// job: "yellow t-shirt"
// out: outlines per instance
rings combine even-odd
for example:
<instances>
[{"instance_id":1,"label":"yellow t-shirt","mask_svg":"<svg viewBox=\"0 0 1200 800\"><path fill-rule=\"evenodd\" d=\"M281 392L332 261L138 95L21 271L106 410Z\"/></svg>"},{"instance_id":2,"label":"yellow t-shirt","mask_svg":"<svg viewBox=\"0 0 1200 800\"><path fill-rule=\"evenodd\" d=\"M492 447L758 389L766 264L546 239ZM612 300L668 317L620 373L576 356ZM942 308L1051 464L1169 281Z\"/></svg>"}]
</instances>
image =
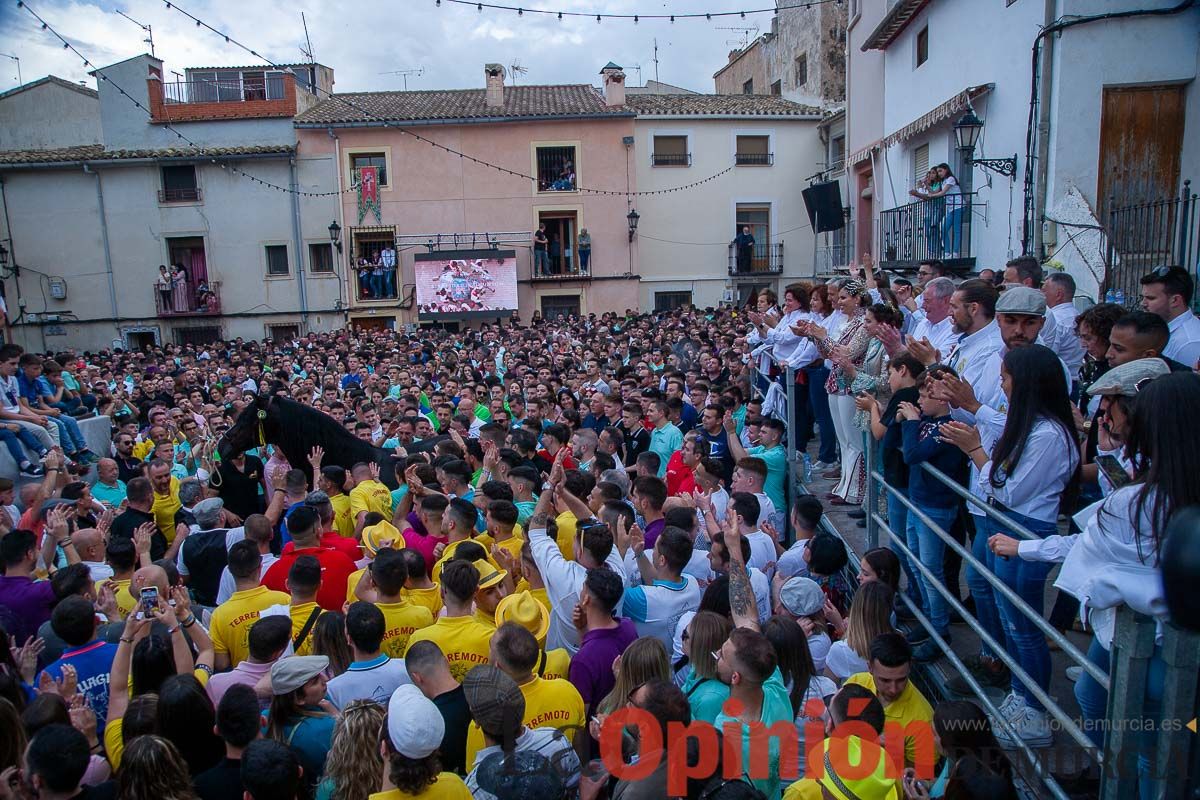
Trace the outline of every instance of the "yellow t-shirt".
<instances>
[{"instance_id":1,"label":"yellow t-shirt","mask_svg":"<svg viewBox=\"0 0 1200 800\"><path fill-rule=\"evenodd\" d=\"M565 559L569 561L574 561L574 540L576 532L577 518L571 512L567 511L556 516L557 530L556 542Z\"/></svg>"},{"instance_id":2,"label":"yellow t-shirt","mask_svg":"<svg viewBox=\"0 0 1200 800\"><path fill-rule=\"evenodd\" d=\"M396 788L387 791L372 793L367 800L472 800L472 795L461 778L451 772L442 772L432 785L428 786L418 794L412 794Z\"/></svg>"},{"instance_id":3,"label":"yellow t-shirt","mask_svg":"<svg viewBox=\"0 0 1200 800\"><path fill-rule=\"evenodd\" d=\"M175 536L175 524L174 520L176 512L181 509L182 505L178 498L179 486L179 479L173 476L170 479L170 485L169 494L161 495L156 492L153 493L153 501L151 511L155 518L156 524L169 543L173 543Z\"/></svg>"},{"instance_id":4,"label":"yellow t-shirt","mask_svg":"<svg viewBox=\"0 0 1200 800\"><path fill-rule=\"evenodd\" d=\"M496 627L495 618L483 610L477 608L475 612L475 619L484 625L490 628L494 631Z\"/></svg>"},{"instance_id":5,"label":"yellow t-shirt","mask_svg":"<svg viewBox=\"0 0 1200 800\"><path fill-rule=\"evenodd\" d=\"M355 515L351 513L351 501L349 496L345 494L339 494L329 498L334 512L333 529L340 535L347 538L353 538L355 531Z\"/></svg>"},{"instance_id":6,"label":"yellow t-shirt","mask_svg":"<svg viewBox=\"0 0 1200 800\"><path fill-rule=\"evenodd\" d=\"M534 598L541 602L549 611L552 607L548 597L548 590L544 587L536 589L528 589L528 584L525 584L528 590Z\"/></svg>"},{"instance_id":7,"label":"yellow t-shirt","mask_svg":"<svg viewBox=\"0 0 1200 800\"><path fill-rule=\"evenodd\" d=\"M306 603L292 604L289 609L292 622L292 637L293 643L304 627L312 613L317 607L316 601ZM313 639L313 628L310 628L309 632L301 646L295 650L295 655L307 655L311 654Z\"/></svg>"},{"instance_id":8,"label":"yellow t-shirt","mask_svg":"<svg viewBox=\"0 0 1200 800\"><path fill-rule=\"evenodd\" d=\"M368 480L359 483L350 491L349 498L351 519L356 523L360 512L377 512L383 515L385 519L390 522L392 515L393 506L390 491L382 482Z\"/></svg>"},{"instance_id":9,"label":"yellow t-shirt","mask_svg":"<svg viewBox=\"0 0 1200 800\"><path fill-rule=\"evenodd\" d=\"M459 545L467 541L472 541L482 546L487 556L487 561L498 570L502 569L490 553L493 542L492 538L486 534L478 534L471 538L449 543L444 549L440 558L435 564L431 572L431 579L436 583L440 581L440 574L443 567L454 555Z\"/></svg>"},{"instance_id":10,"label":"yellow t-shirt","mask_svg":"<svg viewBox=\"0 0 1200 800\"><path fill-rule=\"evenodd\" d=\"M924 726L924 730L929 731L929 741L932 748L932 727L933 711L931 706L923 695L910 680L903 692L895 702L884 705L885 723L895 723L906 729L910 724L917 723L916 727ZM869 672L862 672L849 676L843 684L858 684L876 693L875 682ZM916 741L913 736L905 736L905 767L914 766Z\"/></svg>"},{"instance_id":11,"label":"yellow t-shirt","mask_svg":"<svg viewBox=\"0 0 1200 800\"><path fill-rule=\"evenodd\" d=\"M493 546L506 550L519 563L521 551L524 540L515 534L504 540L493 540ZM489 547L489 554L491 551L491 547Z\"/></svg>"},{"instance_id":12,"label":"yellow t-shirt","mask_svg":"<svg viewBox=\"0 0 1200 800\"><path fill-rule=\"evenodd\" d=\"M409 646L418 641L431 641L438 645L448 660L451 672L456 681L461 683L467 673L474 667L489 662L489 643L494 630L481 624L472 616L464 617L440 617L431 625L414 632L409 639Z\"/></svg>"},{"instance_id":13,"label":"yellow t-shirt","mask_svg":"<svg viewBox=\"0 0 1200 800\"><path fill-rule=\"evenodd\" d=\"M577 689L565 679L548 680L536 676L519 686L525 699L525 714L522 723L529 728L550 727L558 729L572 740L576 730L586 725L584 702ZM466 749L466 763L474 764L476 755L484 746L483 734L477 724L473 720L468 726Z\"/></svg>"},{"instance_id":14,"label":"yellow t-shirt","mask_svg":"<svg viewBox=\"0 0 1200 800\"><path fill-rule=\"evenodd\" d=\"M291 596L283 592L271 590L264 586L259 586L252 589L235 592L229 599L214 610L211 617L210 632L215 653L228 653L231 668L248 658L248 639L249 629L258 618L261 611L273 605L289 605Z\"/></svg>"},{"instance_id":15,"label":"yellow t-shirt","mask_svg":"<svg viewBox=\"0 0 1200 800\"><path fill-rule=\"evenodd\" d=\"M433 624L433 615L427 608L405 601L395 603L376 603L377 607L383 612L385 619L385 632L382 645L383 652L393 658L404 658L410 638L414 632Z\"/></svg>"},{"instance_id":16,"label":"yellow t-shirt","mask_svg":"<svg viewBox=\"0 0 1200 800\"><path fill-rule=\"evenodd\" d=\"M443 603L440 592L440 586L436 583L429 588L403 589L401 594L404 599L413 604L423 606L429 610L434 618L438 617L443 607Z\"/></svg>"},{"instance_id":17,"label":"yellow t-shirt","mask_svg":"<svg viewBox=\"0 0 1200 800\"><path fill-rule=\"evenodd\" d=\"M106 579L94 582L96 595L99 596L100 591L103 584L111 580L117 585L117 589L115 593L115 597L121 619L125 619L131 611L135 608L137 601L130 593L131 579L120 580Z\"/></svg>"},{"instance_id":18,"label":"yellow t-shirt","mask_svg":"<svg viewBox=\"0 0 1200 800\"><path fill-rule=\"evenodd\" d=\"M568 679L570 662L570 654L566 649L556 648L545 652L545 666L540 675L543 679L548 680Z\"/></svg>"},{"instance_id":19,"label":"yellow t-shirt","mask_svg":"<svg viewBox=\"0 0 1200 800\"><path fill-rule=\"evenodd\" d=\"M355 593L357 586L369 568L368 566L351 573L347 580L347 587L346 602L351 603L356 602L358 598Z\"/></svg>"}]
</instances>

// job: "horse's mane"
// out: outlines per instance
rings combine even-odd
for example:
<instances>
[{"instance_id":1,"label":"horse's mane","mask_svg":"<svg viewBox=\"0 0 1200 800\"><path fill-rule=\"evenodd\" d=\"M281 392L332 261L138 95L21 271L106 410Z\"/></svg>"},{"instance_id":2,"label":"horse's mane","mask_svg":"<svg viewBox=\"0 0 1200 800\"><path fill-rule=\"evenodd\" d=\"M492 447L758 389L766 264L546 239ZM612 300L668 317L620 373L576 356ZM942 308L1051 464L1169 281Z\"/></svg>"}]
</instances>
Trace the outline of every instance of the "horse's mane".
<instances>
[{"instance_id":1,"label":"horse's mane","mask_svg":"<svg viewBox=\"0 0 1200 800\"><path fill-rule=\"evenodd\" d=\"M387 452L355 437L342 426L323 412L287 398L277 397L271 402L278 412L272 415L278 428L278 441L271 441L280 448L293 467L307 470L307 458L312 447L319 446L325 450L324 464L337 465L348 469L358 462L378 462L387 463L389 459Z\"/></svg>"}]
</instances>

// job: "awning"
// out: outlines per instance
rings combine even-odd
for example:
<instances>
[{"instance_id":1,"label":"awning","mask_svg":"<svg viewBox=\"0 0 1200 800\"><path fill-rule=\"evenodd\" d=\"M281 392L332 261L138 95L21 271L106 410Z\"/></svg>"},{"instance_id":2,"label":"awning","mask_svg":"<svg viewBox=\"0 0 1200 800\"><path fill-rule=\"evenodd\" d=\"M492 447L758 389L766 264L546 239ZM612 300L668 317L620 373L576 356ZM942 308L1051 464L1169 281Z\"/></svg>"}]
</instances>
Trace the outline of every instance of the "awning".
<instances>
[{"instance_id":1,"label":"awning","mask_svg":"<svg viewBox=\"0 0 1200 800\"><path fill-rule=\"evenodd\" d=\"M880 147L880 140L877 140L871 144L848 156L845 163L847 169L854 166L871 157L872 153Z\"/></svg>"},{"instance_id":2,"label":"awning","mask_svg":"<svg viewBox=\"0 0 1200 800\"><path fill-rule=\"evenodd\" d=\"M994 89L995 84L990 83L965 89L920 117L894 132L885 136L881 142L882 147L887 148L897 143L903 142L965 111L970 102Z\"/></svg>"}]
</instances>

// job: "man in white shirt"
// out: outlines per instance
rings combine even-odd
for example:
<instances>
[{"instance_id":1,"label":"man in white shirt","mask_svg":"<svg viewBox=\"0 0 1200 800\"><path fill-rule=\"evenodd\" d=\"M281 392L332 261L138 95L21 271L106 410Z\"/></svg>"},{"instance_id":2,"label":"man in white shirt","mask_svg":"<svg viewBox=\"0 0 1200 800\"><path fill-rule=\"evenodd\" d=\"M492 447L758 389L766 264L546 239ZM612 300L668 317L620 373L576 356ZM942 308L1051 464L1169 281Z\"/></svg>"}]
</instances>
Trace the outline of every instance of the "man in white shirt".
<instances>
[{"instance_id":1,"label":"man in white shirt","mask_svg":"<svg viewBox=\"0 0 1200 800\"><path fill-rule=\"evenodd\" d=\"M770 579L774 574L777 557L775 543L772 537L759 529L757 522L750 521L761 518L759 502L755 495L745 492L733 492L727 514L726 526L738 525L743 537L750 543L751 553L747 566L759 569Z\"/></svg>"},{"instance_id":2,"label":"man in white shirt","mask_svg":"<svg viewBox=\"0 0 1200 800\"><path fill-rule=\"evenodd\" d=\"M346 671L328 681L327 696L334 707L342 712L352 700L368 699L381 704L386 702L400 685L412 684L404 660L388 658L381 649L387 626L383 612L375 604L359 601L349 605L345 619L346 638L350 646L353 660Z\"/></svg>"},{"instance_id":3,"label":"man in white shirt","mask_svg":"<svg viewBox=\"0 0 1200 800\"><path fill-rule=\"evenodd\" d=\"M1194 292L1194 283L1187 271L1179 266L1157 268L1141 279L1141 303L1143 310L1161 316L1168 324L1170 339L1162 354L1191 368L1195 368L1200 358L1200 321L1190 308Z\"/></svg>"},{"instance_id":4,"label":"man in white shirt","mask_svg":"<svg viewBox=\"0 0 1200 800\"><path fill-rule=\"evenodd\" d=\"M672 649L674 629L679 618L686 612L698 610L702 592L696 578L683 572L690 560L693 552L692 543L685 532L677 528L666 527L656 540L652 551L643 550L638 554L636 543L631 549L644 585L626 587L623 599L623 615L633 620L640 636L650 636L660 640L669 653Z\"/></svg>"},{"instance_id":5,"label":"man in white shirt","mask_svg":"<svg viewBox=\"0 0 1200 800\"><path fill-rule=\"evenodd\" d=\"M1057 328L1055 339L1055 351L1065 363L1071 376L1072 382L1078 382L1080 365L1084 362L1085 349L1076 332L1075 325L1078 312L1074 304L1076 285L1072 276L1064 272L1052 272L1046 278L1041 290L1046 300L1047 312L1047 327L1053 326Z\"/></svg>"},{"instance_id":6,"label":"man in white shirt","mask_svg":"<svg viewBox=\"0 0 1200 800\"><path fill-rule=\"evenodd\" d=\"M953 281L945 276L930 280L922 294L924 314L922 319L916 322L909 338L928 343L943 357L951 351L957 337L950 311L950 301L955 289Z\"/></svg>"}]
</instances>

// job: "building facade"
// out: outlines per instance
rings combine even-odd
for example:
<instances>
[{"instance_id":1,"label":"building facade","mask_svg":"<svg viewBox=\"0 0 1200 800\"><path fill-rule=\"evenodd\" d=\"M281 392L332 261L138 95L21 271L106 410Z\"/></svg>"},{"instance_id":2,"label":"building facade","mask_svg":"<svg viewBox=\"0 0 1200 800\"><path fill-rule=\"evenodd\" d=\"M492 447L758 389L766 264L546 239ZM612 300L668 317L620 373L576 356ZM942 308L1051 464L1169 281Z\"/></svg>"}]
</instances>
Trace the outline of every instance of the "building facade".
<instances>
[{"instance_id":1,"label":"building facade","mask_svg":"<svg viewBox=\"0 0 1200 800\"><path fill-rule=\"evenodd\" d=\"M703 308L730 301L744 302L756 289L779 289L789 281L814 276L814 238L801 195L804 176L820 168L823 158L816 133L820 110L774 97L700 94L641 94L628 96L626 103L636 112L634 158L638 188L646 193L637 199L640 222L637 236L641 281L639 303L643 310L666 310L689 302ZM739 262L733 240L743 226L749 227L756 243L749 262Z\"/></svg>"},{"instance_id":2,"label":"building facade","mask_svg":"<svg viewBox=\"0 0 1200 800\"><path fill-rule=\"evenodd\" d=\"M85 115L36 147L0 151L4 232L9 262L3 275L13 339L31 349L137 347L169 341L198 343L220 338L286 337L308 329L333 329L344 324L327 225L330 213L296 192L316 180L308 175L308 162L297 153L292 118L315 99L291 71L224 70L219 79L201 74L173 82L163 80L163 62L146 54L97 70L98 97L90 117L101 131L98 144L70 140L86 137ZM158 287L159 265L183 269L169 293ZM302 65L314 79L332 89L332 72L318 65ZM147 112L134 105L116 87L135 97ZM0 110L14 98L0 98Z\"/></svg>"},{"instance_id":3,"label":"building facade","mask_svg":"<svg viewBox=\"0 0 1200 800\"><path fill-rule=\"evenodd\" d=\"M638 304L638 240L630 235L628 217L638 199L624 194L638 190L634 165L634 113L625 106L624 73L612 63L603 70L603 90L587 85L506 86L504 67L490 63L484 69L484 89L383 92L335 95L296 118L298 148L322 177L321 187L343 192L335 214L343 233L337 265L352 325L377 329L418 322L414 257L419 253L495 248L517 251L518 314L527 321L536 311L544 316L632 308ZM396 251L395 283L380 293L359 279L361 261L375 261L388 246ZM361 208L357 188L364 167L374 167L379 187L378 210ZM534 270L532 237L542 223L547 227L549 270ZM579 239L584 230L591 239L590 258L585 267L579 256Z\"/></svg>"},{"instance_id":4,"label":"building facade","mask_svg":"<svg viewBox=\"0 0 1200 800\"><path fill-rule=\"evenodd\" d=\"M844 102L846 95L845 55L847 12L846 3L822 3L806 8L781 9L772 17L770 30L755 39L746 47L730 51L728 63L713 75L717 94L742 94L775 95L798 103L826 108Z\"/></svg>"}]
</instances>

